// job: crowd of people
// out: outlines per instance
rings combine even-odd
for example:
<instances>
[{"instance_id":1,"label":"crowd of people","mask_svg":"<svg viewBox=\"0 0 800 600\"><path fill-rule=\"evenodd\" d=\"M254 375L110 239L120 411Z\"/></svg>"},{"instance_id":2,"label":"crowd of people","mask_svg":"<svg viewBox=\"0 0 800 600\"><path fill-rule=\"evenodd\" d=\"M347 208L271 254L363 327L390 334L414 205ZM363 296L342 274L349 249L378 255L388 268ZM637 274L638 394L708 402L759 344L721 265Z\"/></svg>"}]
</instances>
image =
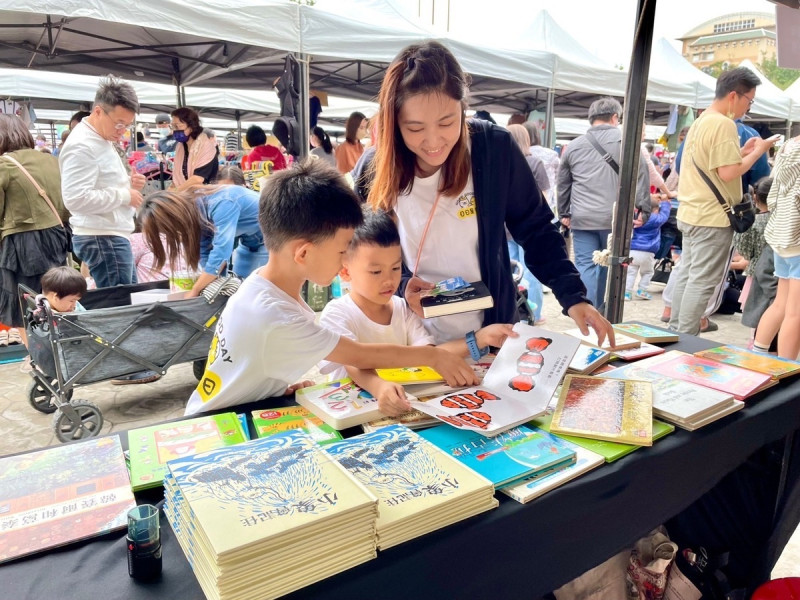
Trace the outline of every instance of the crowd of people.
<instances>
[{"instance_id":1,"label":"crowd of people","mask_svg":"<svg viewBox=\"0 0 800 600\"><path fill-rule=\"evenodd\" d=\"M606 294L607 269L597 257L609 244L619 180L621 104L613 98L598 98L588 109L589 131L558 152L543 146L539 128L519 114L502 128L483 110L467 119L468 78L448 48L433 41L406 47L386 70L374 118L355 112L347 119L345 139L336 147L321 126L311 129L309 160L296 162L256 124L246 131L249 152L240 161L245 170L268 161L272 168L259 193L248 188L243 170L218 159L242 140L224 140L221 150L214 132L203 128L197 111L185 107L155 117L159 140L153 148L142 135L135 148L174 156L171 182L165 190L144 194L145 177L131 168L120 145L140 108L133 86L112 76L101 82L91 111L77 116L54 154L37 151L37 142L19 118L0 114L0 320L25 341L16 289L19 282L39 292L47 282L55 310L75 311L86 286L77 285L76 269L64 266L71 252L99 288L170 277L177 270L197 273L187 297L196 296L227 268L246 278L221 315L204 376L187 404L187 415L279 394L309 383L295 381L317 363L324 372L345 373L376 396L387 415L409 409L400 389L377 378L374 368L431 365L451 384L474 384L474 373L462 359L501 345L517 319L520 293L527 297L535 322L540 322L545 286L584 333L593 328L600 342L615 335L602 312ZM715 101L682 133L676 158L663 164L644 148L639 158L634 204L628 225L632 232L625 300L651 300L650 283L657 260L674 261L661 318L675 331L694 334L714 329L709 319L732 266L743 268L743 323L753 328L753 348L768 353L775 339L780 356L795 359L800 347L800 209L798 202L800 143L789 139L777 156L771 177L766 157L777 140L754 135L740 120L752 104L759 81L745 69L732 69L718 78ZM493 308L423 320L419 296L439 281L454 276L485 283L493 297ZM350 283L350 295L330 302L319 323L301 297L306 280L326 287L337 275ZM732 208L753 197L759 214L734 237ZM119 383L148 382L159 376L148 372L131 375ZM518 286L512 275L512 259L523 272Z\"/></svg>"}]
</instances>

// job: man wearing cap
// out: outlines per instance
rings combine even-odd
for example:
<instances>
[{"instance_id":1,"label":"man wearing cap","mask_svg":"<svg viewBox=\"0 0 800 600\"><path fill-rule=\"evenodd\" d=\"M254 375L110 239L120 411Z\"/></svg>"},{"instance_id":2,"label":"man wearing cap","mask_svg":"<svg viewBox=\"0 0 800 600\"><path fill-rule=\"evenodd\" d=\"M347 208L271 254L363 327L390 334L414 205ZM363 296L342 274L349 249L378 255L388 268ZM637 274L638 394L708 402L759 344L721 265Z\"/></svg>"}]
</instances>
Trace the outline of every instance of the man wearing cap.
<instances>
[{"instance_id":1,"label":"man wearing cap","mask_svg":"<svg viewBox=\"0 0 800 600\"><path fill-rule=\"evenodd\" d=\"M622 108L618 101L610 97L603 97L593 102L589 109L588 118L591 126L585 135L580 136L570 143L561 159L558 176L557 191L558 216L562 224L572 231L575 264L587 289L587 296L595 307L601 308L604 304L607 274L608 269L593 262L593 252L606 249L608 237L612 228L613 206L617 199L619 183L619 166L622 134L619 127ZM650 211L649 172L644 158L639 152L639 166L636 191L636 206L643 208L645 213L644 222Z\"/></svg>"},{"instance_id":2,"label":"man wearing cap","mask_svg":"<svg viewBox=\"0 0 800 600\"><path fill-rule=\"evenodd\" d=\"M171 119L168 114L161 113L156 115L156 126L160 137L157 144L158 151L165 154L170 152L174 152L174 148L176 144L170 125Z\"/></svg>"}]
</instances>

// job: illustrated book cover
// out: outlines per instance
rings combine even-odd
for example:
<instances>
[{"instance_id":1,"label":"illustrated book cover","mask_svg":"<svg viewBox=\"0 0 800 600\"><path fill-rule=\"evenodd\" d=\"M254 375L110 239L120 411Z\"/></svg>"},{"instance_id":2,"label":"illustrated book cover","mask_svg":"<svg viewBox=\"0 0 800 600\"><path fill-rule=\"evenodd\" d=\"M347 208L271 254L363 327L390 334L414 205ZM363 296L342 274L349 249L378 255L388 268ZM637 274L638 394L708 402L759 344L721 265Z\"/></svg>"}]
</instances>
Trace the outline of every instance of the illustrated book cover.
<instances>
[{"instance_id":1,"label":"illustrated book cover","mask_svg":"<svg viewBox=\"0 0 800 600\"><path fill-rule=\"evenodd\" d=\"M402 368L380 369L376 370L378 376L385 380L403 385L408 385L429 384L443 382L443 377L431 367L423 366L418 367L408 367Z\"/></svg>"},{"instance_id":2,"label":"illustrated book cover","mask_svg":"<svg viewBox=\"0 0 800 600\"><path fill-rule=\"evenodd\" d=\"M185 456L189 456L224 446L234 445L246 441L248 438L238 416L233 412L204 416L173 423L166 423L132 430L128 432L131 484L134 491L142 490L160 486L167 471L166 463L170 460Z\"/></svg>"},{"instance_id":3,"label":"illustrated book cover","mask_svg":"<svg viewBox=\"0 0 800 600\"><path fill-rule=\"evenodd\" d=\"M612 354L613 358L625 361L634 361L665 353L665 348L645 342L641 342L639 347L620 350L615 350Z\"/></svg>"},{"instance_id":4,"label":"illustrated book cover","mask_svg":"<svg viewBox=\"0 0 800 600\"><path fill-rule=\"evenodd\" d=\"M343 439L339 432L302 406L291 406L268 409L255 410L251 413L254 426L258 437L266 437L282 432L298 429L302 430L320 445L323 445Z\"/></svg>"},{"instance_id":5,"label":"illustrated book cover","mask_svg":"<svg viewBox=\"0 0 800 600\"><path fill-rule=\"evenodd\" d=\"M646 343L660 343L677 342L679 339L679 334L658 328L641 324L633 323L621 323L612 325L615 331Z\"/></svg>"},{"instance_id":6,"label":"illustrated book cover","mask_svg":"<svg viewBox=\"0 0 800 600\"><path fill-rule=\"evenodd\" d=\"M543 430L526 426L516 427L489 438L470 431L461 431L445 424L419 432L419 435L429 441L492 482L497 489L552 467L565 467L575 461L575 452L564 443Z\"/></svg>"},{"instance_id":7,"label":"illustrated book cover","mask_svg":"<svg viewBox=\"0 0 800 600\"><path fill-rule=\"evenodd\" d=\"M641 341L619 333L615 333L615 345L611 346L610 341L606 338L601 346L598 343L597 333L590 329L589 333L585 335L581 333L580 329L575 328L564 331L563 333L571 336L590 346L597 347L612 352L619 350L623 350L631 348L637 348L641 345Z\"/></svg>"},{"instance_id":8,"label":"illustrated book cover","mask_svg":"<svg viewBox=\"0 0 800 600\"><path fill-rule=\"evenodd\" d=\"M647 446L652 445L652 387L649 381L618 380L587 376L567 375L563 384L553 417L550 429L553 433Z\"/></svg>"},{"instance_id":9,"label":"illustrated book cover","mask_svg":"<svg viewBox=\"0 0 800 600\"><path fill-rule=\"evenodd\" d=\"M120 440L117 436L108 436L53 447L34 452L0 458L0 563L127 527L127 512L136 505L131 489Z\"/></svg>"},{"instance_id":10,"label":"illustrated book cover","mask_svg":"<svg viewBox=\"0 0 800 600\"><path fill-rule=\"evenodd\" d=\"M470 388L425 402L411 402L412 407L431 415L456 428L473 431L489 437L522 424L545 411L556 388L559 384L580 342L571 337L520 323L516 323L513 330L520 336L506 340L480 386Z\"/></svg>"},{"instance_id":11,"label":"illustrated book cover","mask_svg":"<svg viewBox=\"0 0 800 600\"><path fill-rule=\"evenodd\" d=\"M800 362L782 358L774 355L755 352L734 346L725 345L703 351L695 352L694 356L739 367L766 374L776 379L780 379L800 373Z\"/></svg>"},{"instance_id":12,"label":"illustrated book cover","mask_svg":"<svg viewBox=\"0 0 800 600\"><path fill-rule=\"evenodd\" d=\"M594 347L582 344L578 348L568 367L568 372L583 374L590 374L609 360L612 356L610 352Z\"/></svg>"},{"instance_id":13,"label":"illustrated book cover","mask_svg":"<svg viewBox=\"0 0 800 600\"><path fill-rule=\"evenodd\" d=\"M424 297L420 300L424 317L429 318L490 308L493 306L493 300L487 286L481 281L471 282L468 286Z\"/></svg>"}]
</instances>

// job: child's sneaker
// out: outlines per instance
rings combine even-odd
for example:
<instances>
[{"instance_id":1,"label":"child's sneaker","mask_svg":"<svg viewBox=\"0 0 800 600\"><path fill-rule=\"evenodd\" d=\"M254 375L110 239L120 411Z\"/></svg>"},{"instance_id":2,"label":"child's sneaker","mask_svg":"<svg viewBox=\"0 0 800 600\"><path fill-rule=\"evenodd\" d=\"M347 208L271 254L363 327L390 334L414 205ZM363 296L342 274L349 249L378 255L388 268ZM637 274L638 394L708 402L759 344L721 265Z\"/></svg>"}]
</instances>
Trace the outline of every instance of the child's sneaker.
<instances>
[{"instance_id":1,"label":"child's sneaker","mask_svg":"<svg viewBox=\"0 0 800 600\"><path fill-rule=\"evenodd\" d=\"M624 300L629 301L633 300L632 299L632 294L630 291L626 291L624 295Z\"/></svg>"},{"instance_id":2,"label":"child's sneaker","mask_svg":"<svg viewBox=\"0 0 800 600\"><path fill-rule=\"evenodd\" d=\"M643 300L651 300L652 298L651 294L647 292L647 291L643 289L640 289L636 291L636 297Z\"/></svg>"}]
</instances>

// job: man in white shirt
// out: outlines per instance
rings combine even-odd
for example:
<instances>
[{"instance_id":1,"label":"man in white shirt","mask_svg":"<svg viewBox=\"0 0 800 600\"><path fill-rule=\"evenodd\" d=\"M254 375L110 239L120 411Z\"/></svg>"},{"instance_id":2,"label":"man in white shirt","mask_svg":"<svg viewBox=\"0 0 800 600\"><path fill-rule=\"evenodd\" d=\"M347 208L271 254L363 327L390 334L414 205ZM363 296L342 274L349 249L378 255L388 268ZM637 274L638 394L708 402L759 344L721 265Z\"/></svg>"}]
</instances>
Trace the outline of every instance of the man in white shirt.
<instances>
[{"instance_id":1,"label":"man in white shirt","mask_svg":"<svg viewBox=\"0 0 800 600\"><path fill-rule=\"evenodd\" d=\"M78 258L87 264L98 288L125 284L136 283L135 267L129 239L134 227L133 214L143 201L141 191L145 184L144 176L137 173L130 174L122 151L118 144L132 124L139 107L137 95L131 85L110 75L100 82L91 114L75 126L64 144L59 156L64 204L72 214L70 221L73 231L73 249Z\"/></svg>"}]
</instances>

